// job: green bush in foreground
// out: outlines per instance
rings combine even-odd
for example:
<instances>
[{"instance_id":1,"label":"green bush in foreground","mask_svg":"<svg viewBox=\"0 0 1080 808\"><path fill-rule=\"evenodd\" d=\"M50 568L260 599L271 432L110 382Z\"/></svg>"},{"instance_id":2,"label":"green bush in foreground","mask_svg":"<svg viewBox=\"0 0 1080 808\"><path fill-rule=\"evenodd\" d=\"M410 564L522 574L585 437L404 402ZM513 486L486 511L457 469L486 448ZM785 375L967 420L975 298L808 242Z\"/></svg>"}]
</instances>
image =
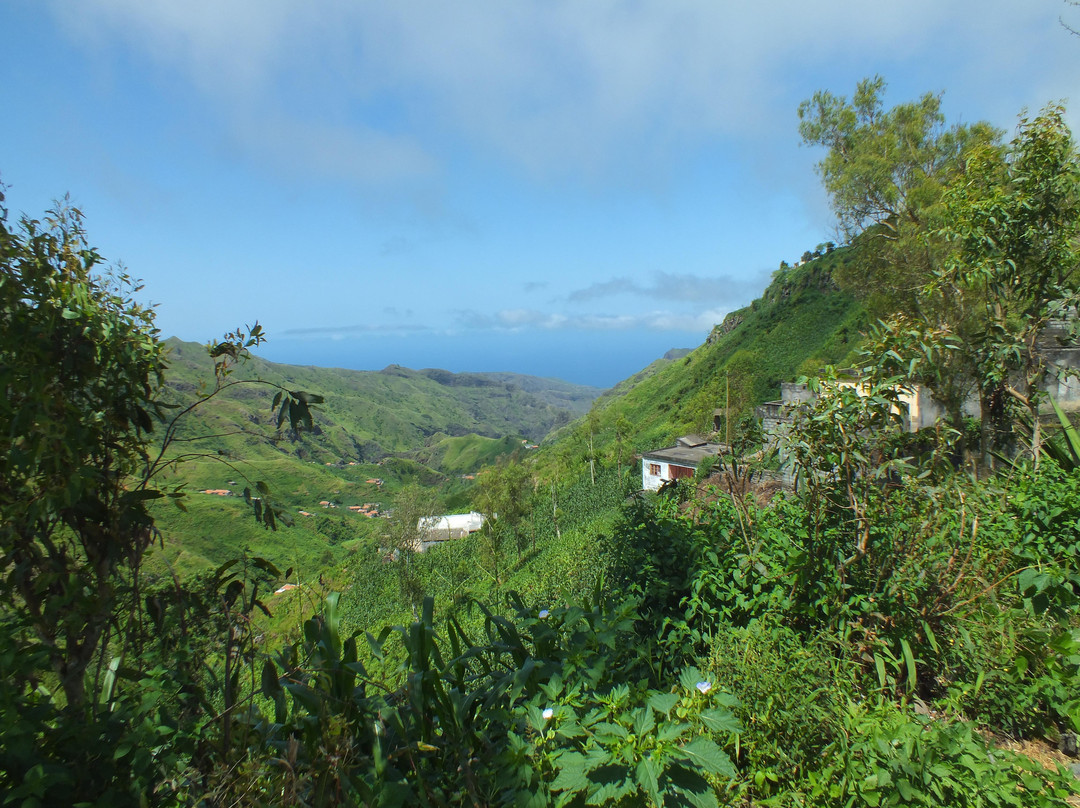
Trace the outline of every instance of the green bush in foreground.
<instances>
[{"instance_id":1,"label":"green bush in foreground","mask_svg":"<svg viewBox=\"0 0 1080 808\"><path fill-rule=\"evenodd\" d=\"M335 594L321 614L306 623L304 643L286 648L262 669L262 693L273 701L273 722L253 713L250 718L251 758L243 775L220 782L222 800L243 794L273 803L397 805L518 804L540 805L599 804L623 801L661 805L717 805L716 788L728 784L737 773L726 751L740 730L730 710L735 701L691 667L684 670L678 682L660 690L649 682L647 661L633 639L634 601L534 610L517 601L515 618L499 616L478 605L485 619L482 639L474 642L451 616L441 637L433 627L433 602L425 601L420 621L365 638L377 662L395 661L384 676L375 676L358 660L357 635L342 639Z\"/></svg>"},{"instance_id":2,"label":"green bush in foreground","mask_svg":"<svg viewBox=\"0 0 1080 808\"><path fill-rule=\"evenodd\" d=\"M823 754L823 767L808 774L804 804L826 806L957 806L1060 806L1076 789L1072 775L1066 771L1051 772L1022 756L994 748L967 722L931 719L887 703L872 706L850 703L840 713L840 732Z\"/></svg>"}]
</instances>

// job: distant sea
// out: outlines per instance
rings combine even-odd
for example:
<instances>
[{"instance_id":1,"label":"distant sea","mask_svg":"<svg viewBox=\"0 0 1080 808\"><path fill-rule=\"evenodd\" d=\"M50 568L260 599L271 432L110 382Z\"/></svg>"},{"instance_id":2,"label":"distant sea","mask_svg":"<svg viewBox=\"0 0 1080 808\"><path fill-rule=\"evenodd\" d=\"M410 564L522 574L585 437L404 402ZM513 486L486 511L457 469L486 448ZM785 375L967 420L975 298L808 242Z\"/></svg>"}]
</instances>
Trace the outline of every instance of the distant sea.
<instances>
[{"instance_id":1,"label":"distant sea","mask_svg":"<svg viewBox=\"0 0 1080 808\"><path fill-rule=\"evenodd\" d=\"M341 338L273 336L259 351L260 356L274 362L365 370L380 370L391 363L415 369L439 368L455 372L501 371L556 378L579 384L607 388L633 375L673 348L697 348L707 336L693 331L595 331L470 332L453 335L392 335L376 334Z\"/></svg>"}]
</instances>

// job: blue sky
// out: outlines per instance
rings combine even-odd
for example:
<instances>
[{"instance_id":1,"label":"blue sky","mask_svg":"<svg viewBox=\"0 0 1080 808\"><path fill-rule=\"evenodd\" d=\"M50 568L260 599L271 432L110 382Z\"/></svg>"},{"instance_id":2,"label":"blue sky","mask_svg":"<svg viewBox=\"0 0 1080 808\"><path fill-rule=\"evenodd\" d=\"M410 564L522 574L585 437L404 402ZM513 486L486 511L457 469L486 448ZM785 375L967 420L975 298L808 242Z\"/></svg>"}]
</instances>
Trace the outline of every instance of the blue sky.
<instances>
[{"instance_id":1,"label":"blue sky","mask_svg":"<svg viewBox=\"0 0 1080 808\"><path fill-rule=\"evenodd\" d=\"M796 107L818 88L849 95L858 79L880 73L889 82L888 103L942 91L950 121L986 119L1010 131L1020 110L1079 95L1080 41L1061 26L1060 17L1080 28L1080 10L1058 0L908 0L902 3L784 0L757 4L696 0L491 0L487 2L319 0L0 0L0 171L12 213L38 215L66 192L85 213L92 244L144 280L163 333L202 342L257 318L271 335L262 355L279 361L373 369L392 363L456 370L511 370L606 386L630 375L672 347L696 347L725 313L757 297L778 264L837 236L813 166L821 154L799 144Z\"/></svg>"}]
</instances>

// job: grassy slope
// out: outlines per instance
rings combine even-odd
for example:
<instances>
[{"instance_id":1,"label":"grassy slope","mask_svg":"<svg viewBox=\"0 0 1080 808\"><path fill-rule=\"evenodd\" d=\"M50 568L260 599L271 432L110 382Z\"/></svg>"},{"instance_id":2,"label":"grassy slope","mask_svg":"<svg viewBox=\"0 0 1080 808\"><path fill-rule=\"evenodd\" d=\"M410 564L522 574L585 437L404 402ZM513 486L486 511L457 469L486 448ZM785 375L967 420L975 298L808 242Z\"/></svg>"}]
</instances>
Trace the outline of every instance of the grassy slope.
<instances>
[{"instance_id":1,"label":"grassy slope","mask_svg":"<svg viewBox=\"0 0 1080 808\"><path fill-rule=\"evenodd\" d=\"M234 379L258 378L325 396L325 403L317 408L314 435L271 443L267 438L273 389L243 386L229 391L204 410L190 430L191 434L234 432L238 423L258 436L233 434L213 441L212 445L245 457L290 454L300 458L334 462L340 460L364 461L423 448L431 440L474 435L498 439L514 435L536 441L580 412L599 391L567 383L503 374L457 374L436 370L416 371L393 365L379 372L280 365L256 358L236 372ZM190 401L197 388L209 382L209 364L202 346L170 340L172 362L167 379L183 401Z\"/></svg>"},{"instance_id":2,"label":"grassy slope","mask_svg":"<svg viewBox=\"0 0 1080 808\"><path fill-rule=\"evenodd\" d=\"M256 385L238 385L197 409L180 432L181 438L212 437L173 445L176 451L203 453L205 457L182 463L178 473L159 480L166 487L183 485L189 493L187 514L166 506L157 510L164 545L152 562L154 572L163 574L169 565L184 575L211 568L245 550L269 558L283 568L296 566L310 573L334 566L348 548L373 536L377 522L348 512L346 506L374 502L382 512L392 508L396 492L411 481L439 489L448 510L468 507L468 481L461 478L521 448L523 436L538 440L553 426L566 422L600 391L563 382L508 374L454 374L436 370L414 371L394 365L379 373L278 365L257 358L237 370L232 379L257 378L323 395L326 403L315 408L315 432L308 435L276 435L269 408L275 389ZM191 403L197 390L210 384L211 364L203 346L170 339L169 400ZM295 517L295 526L270 534L257 525L241 497L219 497L198 493L204 489L228 489L237 495L256 481L266 481L278 504ZM324 499L342 506L332 510L318 507ZM302 509L316 515L310 518L298 515ZM383 480L382 486L368 483L369 479Z\"/></svg>"},{"instance_id":3,"label":"grassy slope","mask_svg":"<svg viewBox=\"0 0 1080 808\"><path fill-rule=\"evenodd\" d=\"M679 360L659 360L599 398L594 405L595 433L594 442L599 457L609 459L616 454L615 421L620 416L628 422L626 454L668 444L681 434L707 431L713 410L724 406L725 376L728 370L746 379L740 415L751 413L754 405L779 396L779 384L824 363L842 363L859 344L865 319L862 307L832 282L832 271L843 263L856 260L851 251L842 248L799 267L778 273L760 298L744 309L731 313L704 344ZM564 463L584 455L588 431L585 419L555 432L545 441L546 454L539 462L544 468L554 464L553 456L562 453Z\"/></svg>"}]
</instances>

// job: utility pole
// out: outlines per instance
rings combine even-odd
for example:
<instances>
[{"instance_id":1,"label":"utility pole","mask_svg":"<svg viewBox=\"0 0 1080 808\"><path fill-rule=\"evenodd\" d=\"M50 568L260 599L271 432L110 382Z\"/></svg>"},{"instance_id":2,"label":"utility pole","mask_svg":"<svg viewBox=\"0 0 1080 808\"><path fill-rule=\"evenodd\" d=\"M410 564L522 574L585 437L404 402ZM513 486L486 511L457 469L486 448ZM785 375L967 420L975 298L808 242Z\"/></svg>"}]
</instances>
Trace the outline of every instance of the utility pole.
<instances>
[{"instance_id":1,"label":"utility pole","mask_svg":"<svg viewBox=\"0 0 1080 808\"><path fill-rule=\"evenodd\" d=\"M590 469L591 485L595 486L595 459L593 439L593 433L590 428L589 439L589 461Z\"/></svg>"},{"instance_id":2,"label":"utility pole","mask_svg":"<svg viewBox=\"0 0 1080 808\"><path fill-rule=\"evenodd\" d=\"M731 442L730 437L730 388L729 384L730 380L730 371L726 371L725 380L725 441L730 451Z\"/></svg>"}]
</instances>

